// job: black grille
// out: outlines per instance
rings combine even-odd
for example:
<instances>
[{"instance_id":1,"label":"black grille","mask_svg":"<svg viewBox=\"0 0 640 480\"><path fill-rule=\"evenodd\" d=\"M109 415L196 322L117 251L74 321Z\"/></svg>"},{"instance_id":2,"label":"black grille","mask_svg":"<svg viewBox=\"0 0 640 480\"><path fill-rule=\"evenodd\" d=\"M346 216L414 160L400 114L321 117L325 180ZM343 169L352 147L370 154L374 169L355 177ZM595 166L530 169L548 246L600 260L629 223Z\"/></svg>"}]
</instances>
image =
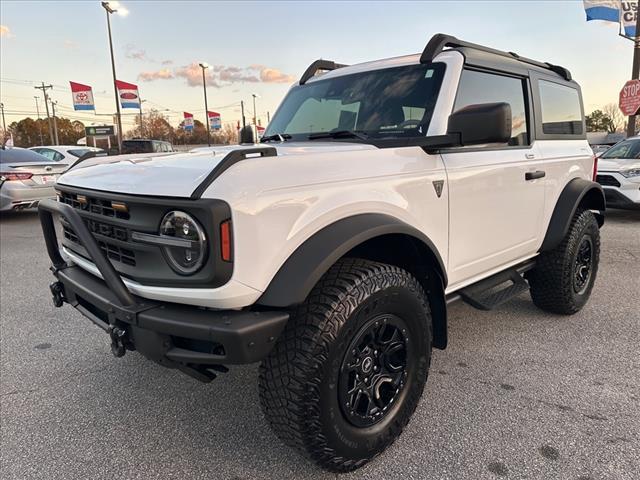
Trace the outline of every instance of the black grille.
<instances>
[{"instance_id":1,"label":"black grille","mask_svg":"<svg viewBox=\"0 0 640 480\"><path fill-rule=\"evenodd\" d=\"M610 175L597 175L596 180L600 185L607 186L620 187L621 185L616 178Z\"/></svg>"},{"instance_id":2,"label":"black grille","mask_svg":"<svg viewBox=\"0 0 640 480\"><path fill-rule=\"evenodd\" d=\"M110 259L127 265L134 266L136 265L135 253L131 250L106 242L96 239L99 246L105 255ZM65 238L78 245L81 245L77 237L71 228L67 225L63 225L63 233Z\"/></svg>"},{"instance_id":3,"label":"black grille","mask_svg":"<svg viewBox=\"0 0 640 480\"><path fill-rule=\"evenodd\" d=\"M127 220L131 219L128 212L113 209L111 201L92 197L90 196L84 196L87 202L79 202L77 194L66 192L59 192L59 198L60 202L70 205L74 208L109 217Z\"/></svg>"}]
</instances>

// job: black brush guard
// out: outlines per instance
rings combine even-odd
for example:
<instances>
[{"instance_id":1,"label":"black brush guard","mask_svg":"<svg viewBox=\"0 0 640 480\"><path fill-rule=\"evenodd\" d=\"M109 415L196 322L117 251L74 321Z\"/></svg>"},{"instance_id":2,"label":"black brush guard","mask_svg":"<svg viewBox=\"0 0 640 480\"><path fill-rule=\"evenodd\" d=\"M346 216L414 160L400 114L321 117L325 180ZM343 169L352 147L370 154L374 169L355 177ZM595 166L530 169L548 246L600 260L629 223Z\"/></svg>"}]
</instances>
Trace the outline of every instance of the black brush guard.
<instances>
[{"instance_id":1,"label":"black brush guard","mask_svg":"<svg viewBox=\"0 0 640 480\"><path fill-rule=\"evenodd\" d=\"M128 350L137 350L148 358L166 367L177 368L202 381L209 381L216 377L212 370L225 371L221 364L243 364L259 361L269 353L289 317L287 312L234 310L222 311L145 299L133 295L100 248L78 213L71 206L51 200L42 200L37 208L53 272L58 281L50 285L55 307L66 302L76 308L94 323L110 334L113 354L120 357ZM100 273L101 279L74 265L68 265L61 256L53 217L54 213L61 215L68 222Z\"/></svg>"}]
</instances>

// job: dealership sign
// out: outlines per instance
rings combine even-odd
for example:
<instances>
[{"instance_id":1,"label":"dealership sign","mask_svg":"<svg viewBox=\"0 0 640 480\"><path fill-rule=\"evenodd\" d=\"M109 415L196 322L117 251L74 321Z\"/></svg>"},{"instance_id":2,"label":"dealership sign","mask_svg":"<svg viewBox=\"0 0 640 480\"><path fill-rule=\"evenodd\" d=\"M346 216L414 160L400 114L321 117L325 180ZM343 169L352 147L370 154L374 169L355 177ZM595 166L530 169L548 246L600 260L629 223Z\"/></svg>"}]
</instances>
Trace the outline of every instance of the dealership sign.
<instances>
[{"instance_id":1,"label":"dealership sign","mask_svg":"<svg viewBox=\"0 0 640 480\"><path fill-rule=\"evenodd\" d=\"M627 116L635 115L640 107L640 80L629 80L623 87L619 95L619 107L623 114Z\"/></svg>"},{"instance_id":2,"label":"dealership sign","mask_svg":"<svg viewBox=\"0 0 640 480\"><path fill-rule=\"evenodd\" d=\"M92 92L92 88L89 86L69 81L70 84L72 95L74 110L95 110L94 100Z\"/></svg>"},{"instance_id":3,"label":"dealership sign","mask_svg":"<svg viewBox=\"0 0 640 480\"><path fill-rule=\"evenodd\" d=\"M120 80L116 80L116 86L118 91L118 95L120 102L122 108L140 108L140 100L137 85L131 84Z\"/></svg>"},{"instance_id":4,"label":"dealership sign","mask_svg":"<svg viewBox=\"0 0 640 480\"><path fill-rule=\"evenodd\" d=\"M87 137L92 136L111 136L115 135L115 130L113 124L108 126L95 126L85 127L85 134Z\"/></svg>"}]
</instances>

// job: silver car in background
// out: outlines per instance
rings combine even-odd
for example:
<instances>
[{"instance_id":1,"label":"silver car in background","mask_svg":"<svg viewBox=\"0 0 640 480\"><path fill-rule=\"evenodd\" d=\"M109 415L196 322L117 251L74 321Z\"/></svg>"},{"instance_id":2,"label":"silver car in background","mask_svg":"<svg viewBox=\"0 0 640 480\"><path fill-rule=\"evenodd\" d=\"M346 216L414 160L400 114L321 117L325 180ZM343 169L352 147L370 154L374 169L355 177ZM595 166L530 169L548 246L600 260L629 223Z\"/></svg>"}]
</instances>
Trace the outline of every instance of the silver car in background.
<instances>
[{"instance_id":1,"label":"silver car in background","mask_svg":"<svg viewBox=\"0 0 640 480\"><path fill-rule=\"evenodd\" d=\"M40 200L47 198L55 198L56 194L54 187L57 178L68 166L59 164L37 153L30 150L16 147L12 148L2 147L0 151L0 211L17 210L36 207Z\"/></svg>"}]
</instances>

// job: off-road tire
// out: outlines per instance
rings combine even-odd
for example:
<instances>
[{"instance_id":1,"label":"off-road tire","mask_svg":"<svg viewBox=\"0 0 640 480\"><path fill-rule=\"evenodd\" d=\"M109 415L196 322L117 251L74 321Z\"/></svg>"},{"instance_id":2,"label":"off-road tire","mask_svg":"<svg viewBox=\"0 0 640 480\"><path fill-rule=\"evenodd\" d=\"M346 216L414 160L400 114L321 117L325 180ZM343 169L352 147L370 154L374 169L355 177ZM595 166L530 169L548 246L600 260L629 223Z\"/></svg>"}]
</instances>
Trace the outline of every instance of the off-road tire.
<instances>
[{"instance_id":1,"label":"off-road tire","mask_svg":"<svg viewBox=\"0 0 640 480\"><path fill-rule=\"evenodd\" d=\"M600 235L597 220L590 210L578 209L575 214L565 237L561 243L553 250L539 254L535 268L526 275L530 285L530 292L534 304L543 310L554 313L568 315L574 314L581 310L589 298L597 275L600 249ZM574 281L578 253L582 243L586 239L591 242L592 258L590 276L582 289L576 289Z\"/></svg>"},{"instance_id":2,"label":"off-road tire","mask_svg":"<svg viewBox=\"0 0 640 480\"><path fill-rule=\"evenodd\" d=\"M304 303L297 307L271 353L262 363L259 370L259 391L261 407L267 420L278 437L286 444L305 454L325 469L336 472L351 471L363 465L385 449L398 437L418 405L427 377L431 359L432 323L428 300L419 282L409 273L397 267L360 259L345 258L339 261L320 280ZM376 319L388 314L400 316L406 324L406 340L412 368L407 367L404 385L384 416L374 425L362 429L349 422L338 399L343 365L359 332Z\"/></svg>"}]
</instances>

